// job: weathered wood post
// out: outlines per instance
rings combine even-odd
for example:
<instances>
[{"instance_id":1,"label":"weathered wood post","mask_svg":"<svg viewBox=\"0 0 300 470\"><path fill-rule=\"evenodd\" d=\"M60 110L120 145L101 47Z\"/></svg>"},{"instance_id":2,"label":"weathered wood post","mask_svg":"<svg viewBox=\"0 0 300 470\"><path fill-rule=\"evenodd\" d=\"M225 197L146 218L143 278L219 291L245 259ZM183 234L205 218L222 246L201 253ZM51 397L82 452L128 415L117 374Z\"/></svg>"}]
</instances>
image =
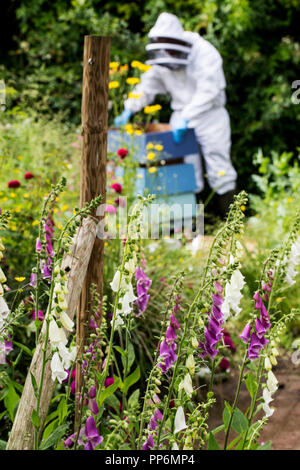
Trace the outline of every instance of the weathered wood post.
<instances>
[{"instance_id":1,"label":"weathered wood post","mask_svg":"<svg viewBox=\"0 0 300 470\"><path fill-rule=\"evenodd\" d=\"M85 36L84 45L83 80L82 105L82 135L81 182L80 201L81 207L100 194L103 196L103 203L105 202L106 182L107 131L108 123L108 92L110 49L110 38L101 36ZM81 296L77 321L77 347L82 350L87 334L88 311L90 306L90 285L95 284L102 300L103 280L104 241L96 238L89 264L84 285ZM78 397L82 381L81 367L79 364L76 369L76 396ZM76 416L78 419L78 400L76 400ZM96 211L92 215L96 217Z\"/></svg>"},{"instance_id":2,"label":"weathered wood post","mask_svg":"<svg viewBox=\"0 0 300 470\"><path fill-rule=\"evenodd\" d=\"M34 443L34 429L31 417L33 409L37 406L31 379L31 373L35 378L37 383L40 383L42 368L42 351L44 347L44 339L46 323L44 322L25 382L24 387L7 445L7 450L12 450L33 449ZM68 292L66 300L68 305L67 312L70 318L73 319L78 305L81 290L84 283L85 276L96 236L96 222L90 217L84 220L77 234L71 249L72 255L65 255L62 264L62 269L67 271L67 284ZM51 371L50 360L45 365L44 384L42 391L40 405L40 416L42 426L47 415L55 384L51 377ZM51 348L49 342L47 352L47 356L51 356ZM69 332L65 331L68 337Z\"/></svg>"}]
</instances>

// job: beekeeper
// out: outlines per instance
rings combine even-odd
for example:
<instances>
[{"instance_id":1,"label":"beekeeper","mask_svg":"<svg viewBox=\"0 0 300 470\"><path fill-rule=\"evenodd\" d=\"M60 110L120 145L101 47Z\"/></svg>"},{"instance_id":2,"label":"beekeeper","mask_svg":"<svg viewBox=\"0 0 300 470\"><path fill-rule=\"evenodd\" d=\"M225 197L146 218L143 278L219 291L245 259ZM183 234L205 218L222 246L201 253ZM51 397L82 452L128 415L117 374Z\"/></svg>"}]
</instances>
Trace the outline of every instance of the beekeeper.
<instances>
[{"instance_id":1,"label":"beekeeper","mask_svg":"<svg viewBox=\"0 0 300 470\"><path fill-rule=\"evenodd\" d=\"M199 154L185 155L185 163L194 163L198 194L203 190L204 186L202 165L200 155L202 154L209 185L217 194L220 212L223 217L226 213L229 205L232 201L236 183L237 174L231 163L230 156L231 137L229 116L225 106L226 99L225 92L226 83L222 66L222 58L213 45L196 33L184 30L179 20L175 15L167 13L161 13L148 35L149 41L146 47L147 55L147 64L152 65L151 69L142 74L140 83L133 89L133 94L139 94L140 98L132 98L125 100L123 113L115 119L114 124L118 127L126 124L133 114L152 103L157 94L169 93L171 97L171 107L173 111L170 122L175 143L179 143L188 127L194 128L195 133L199 146Z\"/></svg>"}]
</instances>

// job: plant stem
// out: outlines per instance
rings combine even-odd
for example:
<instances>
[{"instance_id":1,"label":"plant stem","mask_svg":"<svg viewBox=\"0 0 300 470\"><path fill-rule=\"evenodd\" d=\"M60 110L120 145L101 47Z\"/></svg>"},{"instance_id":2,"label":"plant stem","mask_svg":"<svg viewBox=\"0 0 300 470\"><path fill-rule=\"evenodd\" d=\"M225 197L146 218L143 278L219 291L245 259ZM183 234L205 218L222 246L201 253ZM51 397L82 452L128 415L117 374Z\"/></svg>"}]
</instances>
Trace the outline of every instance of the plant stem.
<instances>
[{"instance_id":1,"label":"plant stem","mask_svg":"<svg viewBox=\"0 0 300 470\"><path fill-rule=\"evenodd\" d=\"M231 413L230 418L226 432L225 439L224 450L226 450L230 431L233 419L235 409L236 409L237 404L239 396L241 386L243 379L243 375L247 357L247 350L246 350L243 361L240 373L238 384L234 401Z\"/></svg>"}]
</instances>

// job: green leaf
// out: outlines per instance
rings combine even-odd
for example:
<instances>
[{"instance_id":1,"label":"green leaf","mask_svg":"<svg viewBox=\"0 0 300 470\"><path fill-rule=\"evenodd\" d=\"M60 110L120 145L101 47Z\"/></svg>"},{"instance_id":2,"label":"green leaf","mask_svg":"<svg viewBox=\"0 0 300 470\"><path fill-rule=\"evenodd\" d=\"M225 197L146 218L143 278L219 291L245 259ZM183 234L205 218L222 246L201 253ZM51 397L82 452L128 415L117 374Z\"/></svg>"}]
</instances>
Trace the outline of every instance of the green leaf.
<instances>
[{"instance_id":1,"label":"green leaf","mask_svg":"<svg viewBox=\"0 0 300 470\"><path fill-rule=\"evenodd\" d=\"M125 352L125 357L122 357L122 362L124 370L126 366L126 357L127 359L127 372L129 372L132 365L135 359L135 353L133 345L129 341L127 349Z\"/></svg>"},{"instance_id":2,"label":"green leaf","mask_svg":"<svg viewBox=\"0 0 300 470\"><path fill-rule=\"evenodd\" d=\"M26 346L14 340L12 342L22 350L27 353L31 358L33 355L32 351Z\"/></svg>"},{"instance_id":3,"label":"green leaf","mask_svg":"<svg viewBox=\"0 0 300 470\"><path fill-rule=\"evenodd\" d=\"M236 433L237 432L239 434L247 430L248 426L248 421L244 414L237 408L236 408L234 412L232 423L232 427Z\"/></svg>"},{"instance_id":4,"label":"green leaf","mask_svg":"<svg viewBox=\"0 0 300 470\"><path fill-rule=\"evenodd\" d=\"M31 380L34 392L35 397L37 397L38 393L38 388L36 380L33 374L31 373L33 372L30 372L31 376Z\"/></svg>"},{"instance_id":5,"label":"green leaf","mask_svg":"<svg viewBox=\"0 0 300 470\"><path fill-rule=\"evenodd\" d=\"M41 421L40 417L35 409L32 411L31 420L32 418L32 422L34 426L34 427L38 429L40 427Z\"/></svg>"},{"instance_id":6,"label":"green leaf","mask_svg":"<svg viewBox=\"0 0 300 470\"><path fill-rule=\"evenodd\" d=\"M227 406L225 406L224 411L223 409L223 414L222 416L225 429L226 430L227 430L229 423L231 415L231 413L228 409ZM226 401L225 404L226 405Z\"/></svg>"},{"instance_id":7,"label":"green leaf","mask_svg":"<svg viewBox=\"0 0 300 470\"><path fill-rule=\"evenodd\" d=\"M97 403L100 407L105 400L105 399L114 394L118 387L120 387L120 382L121 382L120 378L115 378L115 382L113 384L106 388L100 393L100 388L97 395Z\"/></svg>"},{"instance_id":8,"label":"green leaf","mask_svg":"<svg viewBox=\"0 0 300 470\"><path fill-rule=\"evenodd\" d=\"M0 440L0 450L5 450L6 448L7 442L3 440Z\"/></svg>"},{"instance_id":9,"label":"green leaf","mask_svg":"<svg viewBox=\"0 0 300 470\"><path fill-rule=\"evenodd\" d=\"M120 347L118 346L114 346L114 350L115 349L122 355L120 356L125 356L126 354L124 350Z\"/></svg>"},{"instance_id":10,"label":"green leaf","mask_svg":"<svg viewBox=\"0 0 300 470\"><path fill-rule=\"evenodd\" d=\"M125 396L129 388L139 380L140 376L140 368L138 365L137 367L132 374L125 378L124 383L123 394L124 392Z\"/></svg>"},{"instance_id":11,"label":"green leaf","mask_svg":"<svg viewBox=\"0 0 300 470\"><path fill-rule=\"evenodd\" d=\"M247 375L245 382L247 388L251 397L252 399L258 386L257 382L256 382L254 374L251 372L250 371Z\"/></svg>"},{"instance_id":12,"label":"green leaf","mask_svg":"<svg viewBox=\"0 0 300 470\"><path fill-rule=\"evenodd\" d=\"M219 445L214 436L211 431L209 435L208 446L208 450L221 450Z\"/></svg>"},{"instance_id":13,"label":"green leaf","mask_svg":"<svg viewBox=\"0 0 300 470\"><path fill-rule=\"evenodd\" d=\"M269 441L265 443L258 447L257 450L270 450L271 446L271 441Z\"/></svg>"},{"instance_id":14,"label":"green leaf","mask_svg":"<svg viewBox=\"0 0 300 470\"><path fill-rule=\"evenodd\" d=\"M120 402L116 396L114 395L112 395L107 398L106 397L106 402L105 402L107 406L112 406L110 407L114 408L115 412L118 412L120 408Z\"/></svg>"},{"instance_id":15,"label":"green leaf","mask_svg":"<svg viewBox=\"0 0 300 470\"><path fill-rule=\"evenodd\" d=\"M227 450L229 450L237 444L242 438L242 437L243 436L239 435L229 443L227 447ZM241 442L243 442L242 440Z\"/></svg>"},{"instance_id":16,"label":"green leaf","mask_svg":"<svg viewBox=\"0 0 300 470\"><path fill-rule=\"evenodd\" d=\"M223 430L224 430L225 426L223 425L221 425L211 431L212 434L214 435Z\"/></svg>"},{"instance_id":17,"label":"green leaf","mask_svg":"<svg viewBox=\"0 0 300 470\"><path fill-rule=\"evenodd\" d=\"M64 397L60 402L57 408L59 420L59 423L62 424L64 420L64 419L68 414L68 406Z\"/></svg>"},{"instance_id":18,"label":"green leaf","mask_svg":"<svg viewBox=\"0 0 300 470\"><path fill-rule=\"evenodd\" d=\"M63 424L55 429L45 441L41 443L40 450L44 450L55 446L62 437L68 427L68 424Z\"/></svg>"},{"instance_id":19,"label":"green leaf","mask_svg":"<svg viewBox=\"0 0 300 470\"><path fill-rule=\"evenodd\" d=\"M58 419L54 419L48 424L43 433L43 441L44 441L53 433L54 429L58 427L59 423Z\"/></svg>"},{"instance_id":20,"label":"green leaf","mask_svg":"<svg viewBox=\"0 0 300 470\"><path fill-rule=\"evenodd\" d=\"M131 395L128 401L128 408L130 408L135 407L138 403L139 399L140 391L141 390L137 389Z\"/></svg>"},{"instance_id":21,"label":"green leaf","mask_svg":"<svg viewBox=\"0 0 300 470\"><path fill-rule=\"evenodd\" d=\"M20 398L18 394L16 393L15 389L11 383L8 388L8 391L4 399L4 403L9 415L12 422L14 419L15 414L15 410L18 404Z\"/></svg>"}]
</instances>

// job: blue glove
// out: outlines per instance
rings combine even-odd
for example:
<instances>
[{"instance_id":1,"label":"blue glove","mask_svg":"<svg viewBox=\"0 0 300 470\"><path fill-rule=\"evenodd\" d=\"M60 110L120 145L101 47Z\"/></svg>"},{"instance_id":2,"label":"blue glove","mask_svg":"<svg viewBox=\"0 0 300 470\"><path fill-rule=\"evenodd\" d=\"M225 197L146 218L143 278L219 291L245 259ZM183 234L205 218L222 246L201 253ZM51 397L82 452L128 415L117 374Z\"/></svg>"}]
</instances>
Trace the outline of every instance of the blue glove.
<instances>
[{"instance_id":1,"label":"blue glove","mask_svg":"<svg viewBox=\"0 0 300 470\"><path fill-rule=\"evenodd\" d=\"M129 110L128 109L124 109L122 113L114 119L114 126L117 127L123 126L127 124L129 120L133 113Z\"/></svg>"},{"instance_id":2,"label":"blue glove","mask_svg":"<svg viewBox=\"0 0 300 470\"><path fill-rule=\"evenodd\" d=\"M172 128L173 138L176 144L180 143L182 140L182 138L188 127L188 120L182 117L178 117L172 124Z\"/></svg>"}]
</instances>

